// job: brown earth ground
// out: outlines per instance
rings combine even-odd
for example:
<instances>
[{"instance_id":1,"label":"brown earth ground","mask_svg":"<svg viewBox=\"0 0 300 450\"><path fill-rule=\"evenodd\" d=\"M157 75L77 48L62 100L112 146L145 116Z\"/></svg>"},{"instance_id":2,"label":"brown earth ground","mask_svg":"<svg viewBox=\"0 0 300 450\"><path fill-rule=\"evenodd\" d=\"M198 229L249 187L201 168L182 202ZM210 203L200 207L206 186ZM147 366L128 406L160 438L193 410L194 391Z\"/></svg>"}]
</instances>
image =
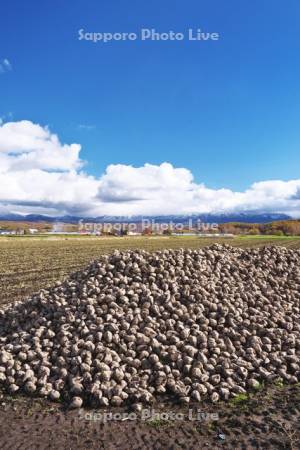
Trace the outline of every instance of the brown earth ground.
<instances>
[{"instance_id":1,"label":"brown earth ground","mask_svg":"<svg viewBox=\"0 0 300 450\"><path fill-rule=\"evenodd\" d=\"M231 401L214 405L203 403L191 406L193 419L197 418L198 409L198 420L188 420L188 408L159 402L151 407L157 413L166 413L171 411L185 415L184 420L167 420L164 416L132 420L110 420L104 423L100 420L89 420L84 416L89 413L89 418L99 418L99 414L104 414L106 410L98 410L96 416L92 410L67 411L63 406L36 398L12 397L0 391L0 449L22 450L67 449L106 449L136 450L151 449L157 450L202 449L285 449L296 450L300 449L300 384L293 386L275 386L263 387L258 391L247 396L243 395ZM141 248L152 250L163 248L179 248L183 247L196 248L216 242L212 239L165 237L167 238L77 238L42 239L36 238L0 238L0 303L7 303L24 297L82 267L102 253L107 253L114 249ZM225 243L241 247L261 246L271 244L282 245L292 248L300 248L300 238L236 238ZM114 413L126 413L125 409L112 409Z\"/></svg>"},{"instance_id":2,"label":"brown earth ground","mask_svg":"<svg viewBox=\"0 0 300 450\"><path fill-rule=\"evenodd\" d=\"M23 237L0 237L0 304L22 299L36 291L50 285L55 281L63 279L69 273L82 268L102 254L111 252L115 249L125 250L130 249L142 249L153 251L165 248L198 248L218 242L240 247L261 247L267 245L280 245L290 248L300 248L300 237L251 236L241 237L236 237L232 239L201 238L196 236L148 237L110 237L112 238L83 236L73 237L67 236L55 237Z\"/></svg>"},{"instance_id":3,"label":"brown earth ground","mask_svg":"<svg viewBox=\"0 0 300 450\"><path fill-rule=\"evenodd\" d=\"M99 413L104 414L105 410L94 411L90 410L65 410L62 406L38 399L30 399L19 396L14 399L3 393L0 402L0 448L4 450L44 450L49 449L64 450L87 449L96 450L123 449L140 450L153 449L157 450L246 449L283 449L296 450L300 448L300 386L272 386L250 395L236 398L232 401L215 405L198 405L189 407L194 412L190 413L194 420L188 420L188 407L151 405L153 414L161 414L147 419L121 420L126 410L115 409L109 410L120 415L113 420L109 420L104 423ZM169 420L161 413L171 412L183 414L186 419Z\"/></svg>"}]
</instances>

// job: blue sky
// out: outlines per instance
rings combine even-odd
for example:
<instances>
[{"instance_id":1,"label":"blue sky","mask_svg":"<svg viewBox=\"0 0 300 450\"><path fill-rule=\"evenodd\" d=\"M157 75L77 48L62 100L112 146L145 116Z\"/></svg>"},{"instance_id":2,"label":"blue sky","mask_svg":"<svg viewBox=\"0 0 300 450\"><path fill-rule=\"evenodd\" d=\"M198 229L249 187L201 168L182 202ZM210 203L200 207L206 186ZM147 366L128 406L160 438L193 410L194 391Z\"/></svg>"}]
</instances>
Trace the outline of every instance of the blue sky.
<instances>
[{"instance_id":1,"label":"blue sky","mask_svg":"<svg viewBox=\"0 0 300 450\"><path fill-rule=\"evenodd\" d=\"M300 31L299 27L300 1L256 0L249 2L238 0L192 0L184 1L172 0L144 2L138 1L82 1L62 2L57 0L24 2L13 0L2 4L0 23L0 62L7 58L13 68L0 75L0 116L4 122L25 120L48 127L64 143L79 143L82 148L79 157L87 162L83 170L98 178L110 164L142 166L147 162L157 166L165 161L193 172L195 183L204 183L210 189L226 188L236 191L245 191L252 183L267 180L287 181L299 178L300 154L300 81ZM138 32L142 28L154 28L162 33L171 30L186 33L188 28L220 33L220 40L212 42L168 41L137 41L98 43L77 40L80 28L94 32Z\"/></svg>"}]
</instances>

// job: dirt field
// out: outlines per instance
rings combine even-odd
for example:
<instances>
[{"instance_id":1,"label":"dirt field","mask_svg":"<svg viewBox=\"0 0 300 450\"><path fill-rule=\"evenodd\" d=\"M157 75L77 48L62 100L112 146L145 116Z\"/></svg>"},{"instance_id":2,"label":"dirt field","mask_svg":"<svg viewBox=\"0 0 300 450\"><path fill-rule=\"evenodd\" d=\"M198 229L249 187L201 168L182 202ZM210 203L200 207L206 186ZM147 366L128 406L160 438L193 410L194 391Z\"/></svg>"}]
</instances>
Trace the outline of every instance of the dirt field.
<instances>
[{"instance_id":1,"label":"dirt field","mask_svg":"<svg viewBox=\"0 0 300 450\"><path fill-rule=\"evenodd\" d=\"M119 414L119 419L109 420L104 424L98 412L90 410L65 411L58 405L38 399L26 399L19 396L15 398L4 395L0 400L0 447L4 450L43 450L47 449L66 450L88 449L95 450L148 450L200 450L205 449L212 450L229 449L298 450L300 446L300 386L288 387L273 386L258 392L248 397L242 396L226 404L189 406L190 410L174 405L153 405L152 410L161 416L147 419L121 420L126 410L115 409L114 412ZM179 419L169 420L163 415L171 411L175 414L180 414Z\"/></svg>"},{"instance_id":2,"label":"dirt field","mask_svg":"<svg viewBox=\"0 0 300 450\"><path fill-rule=\"evenodd\" d=\"M221 242L240 247L254 247L272 244L295 248L300 248L300 238L257 237L239 237L232 239L225 239L203 238L190 236L186 237L124 237L120 238L64 237L41 238L37 237L0 237L0 303L6 303L23 298L65 276L69 273L83 267L102 253L107 253L117 249L127 249L142 248L150 251L165 248L198 248L217 242Z\"/></svg>"},{"instance_id":3,"label":"dirt field","mask_svg":"<svg viewBox=\"0 0 300 450\"><path fill-rule=\"evenodd\" d=\"M233 401L216 405L200 404L196 408L202 412L217 415L217 419L187 420L188 410L175 405L159 404L152 405L155 411L185 414L184 420L165 420L156 418L145 420L116 420L103 423L98 420L89 420L82 418L85 413L94 413L88 410L72 411L63 410L61 405L34 398L12 397L0 391L0 448L5 450L84 449L130 449L135 450L152 449L157 450L178 449L286 449L295 450L300 449L300 386L273 386L261 389L251 396L241 396ZM211 244L217 240L192 237L136 238L55 238L57 239L34 238L0 238L0 302L5 303L20 299L82 267L102 253L115 249L142 248L149 250L186 247L195 248ZM271 244L300 248L300 238L273 238L239 238L222 241L238 247L259 246ZM114 411L124 413L125 409Z\"/></svg>"}]
</instances>

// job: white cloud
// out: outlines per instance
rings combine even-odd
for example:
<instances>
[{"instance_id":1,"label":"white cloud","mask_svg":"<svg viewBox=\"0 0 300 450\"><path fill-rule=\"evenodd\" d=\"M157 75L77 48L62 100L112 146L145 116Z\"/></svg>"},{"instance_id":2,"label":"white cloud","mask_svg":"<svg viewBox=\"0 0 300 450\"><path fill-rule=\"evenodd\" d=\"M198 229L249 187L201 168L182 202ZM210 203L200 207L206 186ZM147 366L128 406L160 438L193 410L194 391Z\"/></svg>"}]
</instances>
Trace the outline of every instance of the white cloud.
<instances>
[{"instance_id":1,"label":"white cloud","mask_svg":"<svg viewBox=\"0 0 300 450\"><path fill-rule=\"evenodd\" d=\"M6 169L11 171L39 169L44 170L77 170L82 164L79 158L79 154L81 146L77 144L66 145L62 145L56 135L51 133L47 127L43 127L26 120L17 122L10 122L3 124L0 128L0 157L5 165Z\"/></svg>"},{"instance_id":2,"label":"white cloud","mask_svg":"<svg viewBox=\"0 0 300 450\"><path fill-rule=\"evenodd\" d=\"M7 58L3 58L5 59L0 60L0 73L4 73L12 70L12 66L10 62Z\"/></svg>"},{"instance_id":3,"label":"white cloud","mask_svg":"<svg viewBox=\"0 0 300 450\"><path fill-rule=\"evenodd\" d=\"M235 192L229 189L211 189L202 184L198 184L194 182L192 173L188 170L183 168L177 169L167 162L157 166L147 164L139 168L122 165L113 165L108 167L105 174L101 177L98 198L109 205L116 215L119 211L128 211L139 214L183 214L243 211L261 211L284 212L295 215L300 215L300 201L296 197L300 187L300 180L285 181L268 181L255 183L244 192Z\"/></svg>"},{"instance_id":4,"label":"white cloud","mask_svg":"<svg viewBox=\"0 0 300 450\"><path fill-rule=\"evenodd\" d=\"M62 144L56 135L47 128L27 121L0 123L0 211L4 210L25 213L33 212L54 215L63 214L88 215L122 215L181 214L250 211L281 212L300 217L300 180L281 181L277 180L256 182L243 192L236 192L229 189L211 189L200 183L196 183L191 172L185 168L174 168L169 162L158 165L146 164L141 167L120 164L108 166L105 172L98 178L88 175L82 170L83 162L80 158L80 144Z\"/></svg>"}]
</instances>

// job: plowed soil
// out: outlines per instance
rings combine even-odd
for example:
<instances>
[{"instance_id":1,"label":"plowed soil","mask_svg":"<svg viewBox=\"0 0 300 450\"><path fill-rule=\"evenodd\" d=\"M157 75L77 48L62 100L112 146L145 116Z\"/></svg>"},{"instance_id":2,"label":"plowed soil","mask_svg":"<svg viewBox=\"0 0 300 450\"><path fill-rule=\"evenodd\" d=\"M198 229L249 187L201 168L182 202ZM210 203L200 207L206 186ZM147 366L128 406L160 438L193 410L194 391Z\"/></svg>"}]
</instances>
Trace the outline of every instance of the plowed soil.
<instances>
[{"instance_id":1,"label":"plowed soil","mask_svg":"<svg viewBox=\"0 0 300 450\"><path fill-rule=\"evenodd\" d=\"M37 450L54 449L58 450L105 449L137 450L152 449L156 450L203 449L283 449L296 450L300 448L300 386L269 387L245 398L238 398L233 401L216 405L201 405L186 407L165 404L153 405L152 410L159 414L171 411L185 415L185 420L168 420L163 416L143 419L139 416L134 420L119 420L127 410L114 409L113 413L119 413L117 420L97 420L105 410L64 410L61 405L39 400L20 397L13 398L3 393L0 402L0 448L4 450ZM193 409L192 416L201 420L187 420L189 408Z\"/></svg>"}]
</instances>

